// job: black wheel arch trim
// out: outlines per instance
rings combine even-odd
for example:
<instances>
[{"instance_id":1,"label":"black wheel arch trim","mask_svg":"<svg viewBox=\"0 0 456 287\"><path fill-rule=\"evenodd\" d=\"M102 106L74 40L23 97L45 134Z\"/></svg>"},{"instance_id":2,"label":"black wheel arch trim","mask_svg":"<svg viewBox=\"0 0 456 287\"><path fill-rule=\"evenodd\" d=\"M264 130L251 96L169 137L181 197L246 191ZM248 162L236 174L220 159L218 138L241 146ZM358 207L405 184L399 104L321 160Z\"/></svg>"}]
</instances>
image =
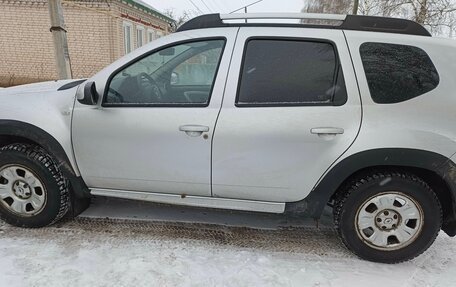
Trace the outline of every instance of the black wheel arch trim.
<instances>
[{"instance_id":1,"label":"black wheel arch trim","mask_svg":"<svg viewBox=\"0 0 456 287\"><path fill-rule=\"evenodd\" d=\"M357 153L349 156L333 166L314 188L306 198L297 202L287 203L286 207L286 211L293 213L294 212L304 211L312 217L316 219L320 218L325 207L329 202L332 197L344 181L357 172L370 167L393 166L419 168L434 172L443 179L449 188L452 202L452 214L448 214L442 228L449 236L456 236L456 164L448 158L438 153L418 149L396 148L382 148L369 150Z\"/></svg>"},{"instance_id":2,"label":"black wheel arch trim","mask_svg":"<svg viewBox=\"0 0 456 287\"><path fill-rule=\"evenodd\" d=\"M73 195L78 198L86 198L90 197L90 191L81 177L77 176L65 151L59 142L51 135L42 129L34 125L16 120L0 120L0 142L6 139L4 137L22 138L39 145L49 153L56 162L57 166L59 167L63 174L70 182Z\"/></svg>"}]
</instances>

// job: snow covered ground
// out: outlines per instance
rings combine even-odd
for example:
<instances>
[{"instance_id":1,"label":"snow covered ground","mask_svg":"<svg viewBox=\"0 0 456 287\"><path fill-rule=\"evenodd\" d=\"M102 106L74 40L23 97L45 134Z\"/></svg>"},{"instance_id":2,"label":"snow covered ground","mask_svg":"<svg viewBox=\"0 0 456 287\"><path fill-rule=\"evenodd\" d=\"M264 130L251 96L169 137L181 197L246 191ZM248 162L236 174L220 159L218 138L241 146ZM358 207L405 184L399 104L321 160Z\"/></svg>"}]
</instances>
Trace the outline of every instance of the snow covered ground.
<instances>
[{"instance_id":1,"label":"snow covered ground","mask_svg":"<svg viewBox=\"0 0 456 287\"><path fill-rule=\"evenodd\" d=\"M429 251L413 261L398 265L385 265L361 261L343 248L330 224L330 218L325 218L319 229L310 219L296 219L291 222L280 216L172 207L162 205L142 204L124 201L97 199L91 208L76 220L63 222L48 228L33 230L15 228L0 222L0 286L255 286L449 286L456 286L456 239L452 239L442 233Z\"/></svg>"}]
</instances>

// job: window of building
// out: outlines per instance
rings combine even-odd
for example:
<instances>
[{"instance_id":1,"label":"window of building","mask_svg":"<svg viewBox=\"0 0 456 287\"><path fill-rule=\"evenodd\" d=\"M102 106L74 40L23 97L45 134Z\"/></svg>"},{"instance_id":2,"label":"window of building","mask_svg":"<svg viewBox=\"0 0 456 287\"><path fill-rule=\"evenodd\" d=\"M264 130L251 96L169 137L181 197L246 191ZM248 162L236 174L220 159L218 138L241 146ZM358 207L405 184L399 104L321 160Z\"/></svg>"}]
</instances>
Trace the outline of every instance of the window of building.
<instances>
[{"instance_id":1,"label":"window of building","mask_svg":"<svg viewBox=\"0 0 456 287\"><path fill-rule=\"evenodd\" d=\"M151 41L155 40L155 34L154 30L149 29L147 35L148 33L148 42L153 42Z\"/></svg>"},{"instance_id":2,"label":"window of building","mask_svg":"<svg viewBox=\"0 0 456 287\"><path fill-rule=\"evenodd\" d=\"M439 76L437 71L431 60L424 50L414 46L369 42L361 45L360 52L371 96L374 102L382 104L397 103L405 101L422 95L436 88L439 82Z\"/></svg>"},{"instance_id":3,"label":"window of building","mask_svg":"<svg viewBox=\"0 0 456 287\"><path fill-rule=\"evenodd\" d=\"M128 22L124 22L123 25L124 46L124 51L126 55L132 51L132 24Z\"/></svg>"},{"instance_id":4,"label":"window of building","mask_svg":"<svg viewBox=\"0 0 456 287\"><path fill-rule=\"evenodd\" d=\"M210 98L225 41L221 40L207 40L181 44L167 48L151 54L116 73L109 84L108 93L104 101L103 106L208 106Z\"/></svg>"},{"instance_id":5,"label":"window of building","mask_svg":"<svg viewBox=\"0 0 456 287\"><path fill-rule=\"evenodd\" d=\"M138 48L144 45L145 41L144 36L144 27L140 26L137 26L136 28L136 32L137 46Z\"/></svg>"},{"instance_id":6,"label":"window of building","mask_svg":"<svg viewBox=\"0 0 456 287\"><path fill-rule=\"evenodd\" d=\"M346 92L341 68L338 62L335 49L332 43L297 40L267 39L252 39L247 42L236 106L276 106L299 105L340 105L346 103Z\"/></svg>"}]
</instances>

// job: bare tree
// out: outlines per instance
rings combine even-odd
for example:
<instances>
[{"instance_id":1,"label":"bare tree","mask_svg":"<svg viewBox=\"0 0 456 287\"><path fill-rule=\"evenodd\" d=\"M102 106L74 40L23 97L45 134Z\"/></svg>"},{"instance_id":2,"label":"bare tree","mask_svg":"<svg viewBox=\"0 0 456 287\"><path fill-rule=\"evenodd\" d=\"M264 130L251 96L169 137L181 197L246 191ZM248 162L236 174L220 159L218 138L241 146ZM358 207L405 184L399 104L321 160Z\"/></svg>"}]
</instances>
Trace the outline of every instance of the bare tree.
<instances>
[{"instance_id":1,"label":"bare tree","mask_svg":"<svg viewBox=\"0 0 456 287\"><path fill-rule=\"evenodd\" d=\"M347 14L351 12L352 8L352 0L341 0L337 1L327 0L309 0L305 1L305 5L301 12L310 13L326 13L343 14Z\"/></svg>"},{"instance_id":2,"label":"bare tree","mask_svg":"<svg viewBox=\"0 0 456 287\"><path fill-rule=\"evenodd\" d=\"M400 10L402 5L405 0L384 0L380 1L374 0L362 0L361 3L361 10L363 15L374 15L386 17L390 17L396 15Z\"/></svg>"},{"instance_id":3,"label":"bare tree","mask_svg":"<svg viewBox=\"0 0 456 287\"><path fill-rule=\"evenodd\" d=\"M354 8L359 14L366 15L371 15L389 17L399 17L413 20L425 26L430 29L431 33L436 34L448 33L451 38L456 32L456 0L358 0L304 0L305 5L302 12L349 14ZM358 9L355 8L356 2L360 3Z\"/></svg>"},{"instance_id":4,"label":"bare tree","mask_svg":"<svg viewBox=\"0 0 456 287\"><path fill-rule=\"evenodd\" d=\"M354 15L358 14L359 6L359 0L354 0L353 9L353 14L356 14Z\"/></svg>"},{"instance_id":5,"label":"bare tree","mask_svg":"<svg viewBox=\"0 0 456 287\"><path fill-rule=\"evenodd\" d=\"M456 2L453 0L386 0L384 1L378 1L384 5L379 7L378 14L386 16L395 16L410 19L427 27L435 34L438 33L442 33L442 28L446 28L451 31L453 29L456 17Z\"/></svg>"},{"instance_id":6,"label":"bare tree","mask_svg":"<svg viewBox=\"0 0 456 287\"><path fill-rule=\"evenodd\" d=\"M169 9L164 11L164 14L169 17L175 20L176 21L174 26L171 29L172 33L173 32L179 27L186 22L192 18L198 15L198 13L192 10L184 11L181 15L177 16L174 9Z\"/></svg>"}]
</instances>

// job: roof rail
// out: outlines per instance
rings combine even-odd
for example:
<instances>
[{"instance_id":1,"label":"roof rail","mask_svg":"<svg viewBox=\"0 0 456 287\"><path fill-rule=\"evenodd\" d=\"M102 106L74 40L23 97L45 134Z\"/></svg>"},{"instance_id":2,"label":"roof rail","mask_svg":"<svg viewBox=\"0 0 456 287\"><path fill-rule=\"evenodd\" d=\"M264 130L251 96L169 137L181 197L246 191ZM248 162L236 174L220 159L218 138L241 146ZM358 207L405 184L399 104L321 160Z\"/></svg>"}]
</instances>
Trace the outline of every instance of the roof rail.
<instances>
[{"instance_id":1,"label":"roof rail","mask_svg":"<svg viewBox=\"0 0 456 287\"><path fill-rule=\"evenodd\" d=\"M364 31L392 33L413 35L426 36L432 35L421 25L413 21L404 19L372 16L354 15L321 14L313 13L247 13L245 14L208 14L199 16L188 21L178 28L177 32L196 29L209 28L249 26L271 26L312 27ZM250 19L290 19L313 20L338 21L342 23L338 25L325 25L319 24L317 25L305 23L288 24L278 23L231 23L232 20L247 20Z\"/></svg>"},{"instance_id":2,"label":"roof rail","mask_svg":"<svg viewBox=\"0 0 456 287\"><path fill-rule=\"evenodd\" d=\"M238 13L236 14L219 14L221 20L249 19L306 19L327 20L344 21L347 15L333 14L308 13L242 13Z\"/></svg>"}]
</instances>

